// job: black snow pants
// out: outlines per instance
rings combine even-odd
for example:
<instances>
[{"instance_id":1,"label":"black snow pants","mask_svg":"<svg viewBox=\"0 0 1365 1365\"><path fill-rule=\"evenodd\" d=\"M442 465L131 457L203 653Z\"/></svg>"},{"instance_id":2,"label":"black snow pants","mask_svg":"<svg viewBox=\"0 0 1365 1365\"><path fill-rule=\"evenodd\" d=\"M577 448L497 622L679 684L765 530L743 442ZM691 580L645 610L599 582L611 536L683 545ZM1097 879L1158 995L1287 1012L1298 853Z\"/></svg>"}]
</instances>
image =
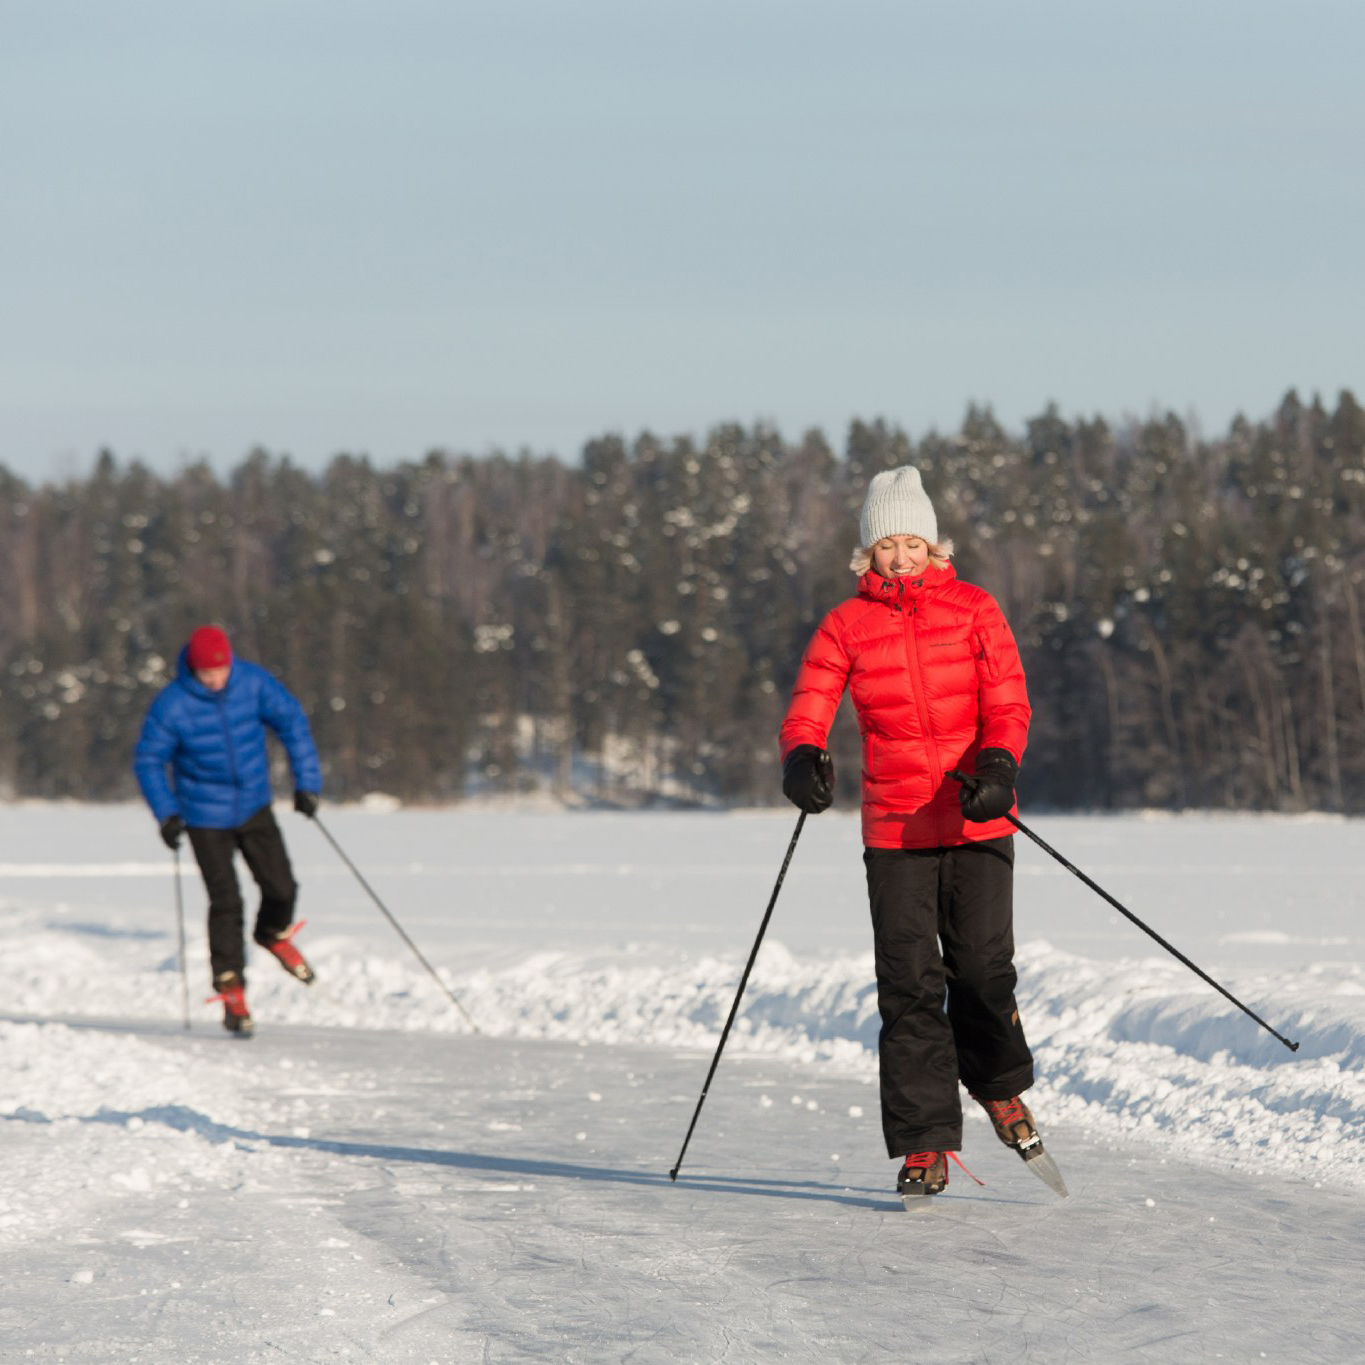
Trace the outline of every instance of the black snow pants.
<instances>
[{"instance_id":1,"label":"black snow pants","mask_svg":"<svg viewBox=\"0 0 1365 1365\"><path fill-rule=\"evenodd\" d=\"M224 973L232 972L245 979L244 902L233 863L239 849L262 894L253 935L258 942L272 939L291 925L298 892L283 839L270 807L266 806L237 828L188 828L188 835L208 893L208 932L211 969L215 984Z\"/></svg>"},{"instance_id":2,"label":"black snow pants","mask_svg":"<svg viewBox=\"0 0 1365 1365\"><path fill-rule=\"evenodd\" d=\"M959 1080L971 1094L989 1099L1009 1099L1033 1084L1033 1061L1016 1008L1012 908L1014 841L1008 837L946 848L918 850L866 849L864 853L874 934L880 1015L880 1072L883 1130L890 1157L923 1151L960 1150L963 1133Z\"/></svg>"}]
</instances>

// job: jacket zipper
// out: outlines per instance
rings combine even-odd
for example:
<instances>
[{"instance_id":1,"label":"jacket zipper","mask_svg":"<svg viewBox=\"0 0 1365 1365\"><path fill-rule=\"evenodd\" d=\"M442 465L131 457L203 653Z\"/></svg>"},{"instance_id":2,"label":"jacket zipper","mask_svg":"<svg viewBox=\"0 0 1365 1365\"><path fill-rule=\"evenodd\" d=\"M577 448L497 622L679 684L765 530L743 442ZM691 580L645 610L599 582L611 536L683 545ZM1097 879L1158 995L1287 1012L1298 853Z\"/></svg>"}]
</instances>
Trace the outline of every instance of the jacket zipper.
<instances>
[{"instance_id":1,"label":"jacket zipper","mask_svg":"<svg viewBox=\"0 0 1365 1365\"><path fill-rule=\"evenodd\" d=\"M943 772L925 698L919 664L916 636L918 601L913 598L908 612L903 610L904 596L904 582L897 580L900 600L895 607L903 616L903 635L913 691L930 766L933 793L937 793L943 781ZM938 844L943 844L943 830L941 824L941 813L936 805L934 809Z\"/></svg>"},{"instance_id":2,"label":"jacket zipper","mask_svg":"<svg viewBox=\"0 0 1365 1365\"><path fill-rule=\"evenodd\" d=\"M240 811L240 786L238 779L231 733L226 714L225 700L226 696L226 686L219 693L215 694L215 701L219 707L220 721L222 726L233 788L233 797L234 827L239 826L242 822Z\"/></svg>"}]
</instances>

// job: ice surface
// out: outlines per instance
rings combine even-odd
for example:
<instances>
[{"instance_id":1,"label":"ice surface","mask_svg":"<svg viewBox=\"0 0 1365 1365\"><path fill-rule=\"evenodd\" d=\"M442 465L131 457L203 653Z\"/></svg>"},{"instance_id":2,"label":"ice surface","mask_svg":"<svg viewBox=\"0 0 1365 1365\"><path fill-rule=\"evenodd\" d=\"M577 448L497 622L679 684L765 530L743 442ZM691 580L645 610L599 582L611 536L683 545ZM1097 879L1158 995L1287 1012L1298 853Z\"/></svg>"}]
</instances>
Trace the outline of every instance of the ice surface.
<instances>
[{"instance_id":1,"label":"ice surface","mask_svg":"<svg viewBox=\"0 0 1365 1365\"><path fill-rule=\"evenodd\" d=\"M1358 1359L1365 1317L1358 1293L1365 1173L1365 997L1359 880L1365 825L1340 820L1036 818L1040 834L1302 1047L1293 1055L1063 871L1021 841L1016 895L1021 1005L1040 1068L1030 1100L1073 1196L1059 1202L969 1114L965 1155L986 1189L961 1179L913 1217L902 1212L880 1138L875 1084L876 1010L855 818L809 821L677 1185L667 1181L793 824L788 814L619 815L323 809L328 826L481 1025L476 1038L315 830L282 809L309 925L298 940L320 973L307 989L257 953L248 985L259 1036L244 1043L222 1033L208 991L200 885L187 858L184 883L193 1027L183 1030L170 862L140 807L7 806L0 883L7 998L1 1013L0 1335L6 1360L266 1361L1060 1359Z\"/></svg>"}]
</instances>

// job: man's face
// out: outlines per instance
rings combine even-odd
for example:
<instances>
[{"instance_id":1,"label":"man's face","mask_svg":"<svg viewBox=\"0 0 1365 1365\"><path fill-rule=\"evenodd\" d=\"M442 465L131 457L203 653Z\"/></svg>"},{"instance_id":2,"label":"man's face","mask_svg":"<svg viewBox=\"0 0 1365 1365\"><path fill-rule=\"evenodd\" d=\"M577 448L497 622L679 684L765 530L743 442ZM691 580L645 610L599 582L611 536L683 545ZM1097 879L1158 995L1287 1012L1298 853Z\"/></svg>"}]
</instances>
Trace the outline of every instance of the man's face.
<instances>
[{"instance_id":1,"label":"man's face","mask_svg":"<svg viewBox=\"0 0 1365 1365\"><path fill-rule=\"evenodd\" d=\"M226 686L232 666L228 664L210 668L194 670L194 676L200 683L210 691L215 693L222 690Z\"/></svg>"}]
</instances>

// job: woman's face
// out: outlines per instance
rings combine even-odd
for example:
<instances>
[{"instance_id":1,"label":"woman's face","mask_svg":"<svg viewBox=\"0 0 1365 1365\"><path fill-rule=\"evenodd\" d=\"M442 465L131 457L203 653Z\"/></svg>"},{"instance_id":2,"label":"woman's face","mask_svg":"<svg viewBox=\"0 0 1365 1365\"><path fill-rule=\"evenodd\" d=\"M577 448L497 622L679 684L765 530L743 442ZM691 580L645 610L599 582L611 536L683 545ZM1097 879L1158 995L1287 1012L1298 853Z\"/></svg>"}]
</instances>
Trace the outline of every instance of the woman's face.
<instances>
[{"instance_id":1,"label":"woman's face","mask_svg":"<svg viewBox=\"0 0 1365 1365\"><path fill-rule=\"evenodd\" d=\"M929 562L929 545L922 539L915 536L896 535L884 538L872 546L872 566L882 577L914 576L923 573Z\"/></svg>"}]
</instances>

